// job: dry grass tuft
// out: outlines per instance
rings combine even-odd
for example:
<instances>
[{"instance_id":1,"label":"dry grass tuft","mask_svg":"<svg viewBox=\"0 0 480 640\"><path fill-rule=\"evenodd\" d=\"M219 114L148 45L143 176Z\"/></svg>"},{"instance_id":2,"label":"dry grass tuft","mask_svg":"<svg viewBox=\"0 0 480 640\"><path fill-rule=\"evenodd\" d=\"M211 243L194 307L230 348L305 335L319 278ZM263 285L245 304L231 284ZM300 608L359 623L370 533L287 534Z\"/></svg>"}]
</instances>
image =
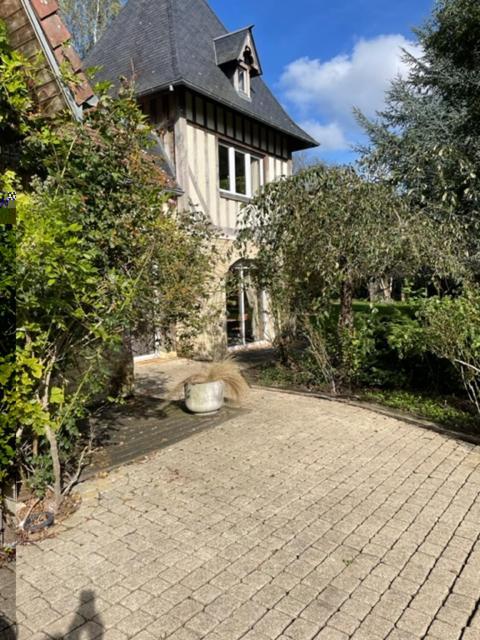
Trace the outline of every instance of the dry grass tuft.
<instances>
[{"instance_id":1,"label":"dry grass tuft","mask_svg":"<svg viewBox=\"0 0 480 640\"><path fill-rule=\"evenodd\" d=\"M204 367L203 371L190 377L183 381L182 385L189 384L204 384L209 382L224 381L226 396L237 404L240 404L248 392L249 387L242 374L239 364L230 356L220 361L212 363Z\"/></svg>"}]
</instances>

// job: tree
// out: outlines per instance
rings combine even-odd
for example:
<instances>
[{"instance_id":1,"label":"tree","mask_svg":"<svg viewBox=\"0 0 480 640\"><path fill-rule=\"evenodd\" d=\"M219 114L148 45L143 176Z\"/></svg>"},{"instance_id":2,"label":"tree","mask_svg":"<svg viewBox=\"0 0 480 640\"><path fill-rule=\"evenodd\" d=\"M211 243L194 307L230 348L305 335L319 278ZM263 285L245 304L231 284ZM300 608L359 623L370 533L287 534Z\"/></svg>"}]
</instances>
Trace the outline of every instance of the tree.
<instances>
[{"instance_id":1,"label":"tree","mask_svg":"<svg viewBox=\"0 0 480 640\"><path fill-rule=\"evenodd\" d=\"M72 34L74 46L83 59L90 49L94 46L108 26L113 18L119 13L123 4L121 0L60 0L60 9L69 29Z\"/></svg>"},{"instance_id":2,"label":"tree","mask_svg":"<svg viewBox=\"0 0 480 640\"><path fill-rule=\"evenodd\" d=\"M458 267L454 256L458 248L450 235L446 235L441 224L413 210L409 199L401 196L388 184L366 180L359 176L352 167L329 167L317 166L287 179L269 184L245 210L239 242L246 248L250 245L256 248L258 273L261 282L270 292L277 325L277 334L281 338L306 327L310 317L328 313L332 299L339 297L338 339L334 367L337 371L336 385L349 387L350 381L350 350L354 332L353 299L356 289L373 279L399 277L417 273L419 269L429 267L432 273L442 274L451 273Z\"/></svg>"},{"instance_id":3,"label":"tree","mask_svg":"<svg viewBox=\"0 0 480 640\"><path fill-rule=\"evenodd\" d=\"M363 167L371 173L382 176L412 196L414 202L427 214L435 218L457 217L464 227L468 241L468 256L470 265L478 274L480 269L480 133L480 5L477 0L438 0L432 16L416 33L424 53L419 60L405 53L411 71L407 78L394 80L387 95L386 108L371 122L359 112L358 117L370 139L370 143L361 149Z\"/></svg>"}]
</instances>

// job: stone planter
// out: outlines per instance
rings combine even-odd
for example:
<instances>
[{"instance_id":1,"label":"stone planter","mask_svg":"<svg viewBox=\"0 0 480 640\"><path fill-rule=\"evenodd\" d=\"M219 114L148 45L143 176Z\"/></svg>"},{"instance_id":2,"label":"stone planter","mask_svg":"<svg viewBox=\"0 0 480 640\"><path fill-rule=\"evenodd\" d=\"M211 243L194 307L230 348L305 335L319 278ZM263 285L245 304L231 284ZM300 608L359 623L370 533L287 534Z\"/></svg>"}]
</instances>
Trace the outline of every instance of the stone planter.
<instances>
[{"instance_id":1,"label":"stone planter","mask_svg":"<svg viewBox=\"0 0 480 640\"><path fill-rule=\"evenodd\" d=\"M222 380L200 384L185 384L185 403L189 411L196 414L203 414L214 413L221 409L224 403L224 396L225 386Z\"/></svg>"}]
</instances>

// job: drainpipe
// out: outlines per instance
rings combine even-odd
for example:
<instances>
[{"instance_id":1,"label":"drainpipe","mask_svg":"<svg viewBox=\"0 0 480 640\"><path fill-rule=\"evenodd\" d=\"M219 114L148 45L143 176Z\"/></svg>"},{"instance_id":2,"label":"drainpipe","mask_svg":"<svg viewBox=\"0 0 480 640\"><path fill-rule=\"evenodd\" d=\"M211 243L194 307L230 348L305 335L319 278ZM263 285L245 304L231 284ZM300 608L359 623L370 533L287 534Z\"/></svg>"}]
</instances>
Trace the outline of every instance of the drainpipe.
<instances>
[{"instance_id":1,"label":"drainpipe","mask_svg":"<svg viewBox=\"0 0 480 640\"><path fill-rule=\"evenodd\" d=\"M242 265L239 270L240 272L240 279L239 302L239 311L241 320L240 325L242 345L246 346L246 336L245 313L245 291L244 270Z\"/></svg>"}]
</instances>

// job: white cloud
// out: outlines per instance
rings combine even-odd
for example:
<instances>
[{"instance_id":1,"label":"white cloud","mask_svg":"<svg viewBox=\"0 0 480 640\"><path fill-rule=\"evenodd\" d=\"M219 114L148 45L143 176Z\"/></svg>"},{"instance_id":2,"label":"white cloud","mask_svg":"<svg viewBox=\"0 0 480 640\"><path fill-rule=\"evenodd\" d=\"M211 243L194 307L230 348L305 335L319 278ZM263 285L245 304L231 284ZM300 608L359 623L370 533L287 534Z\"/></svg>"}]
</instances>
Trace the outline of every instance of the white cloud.
<instances>
[{"instance_id":1,"label":"white cloud","mask_svg":"<svg viewBox=\"0 0 480 640\"><path fill-rule=\"evenodd\" d=\"M319 142L323 149L328 151L333 150L344 150L349 148L349 143L340 125L336 122L332 122L328 124L324 125L315 120L306 120L300 123L300 126L312 136L318 142Z\"/></svg>"},{"instance_id":2,"label":"white cloud","mask_svg":"<svg viewBox=\"0 0 480 640\"><path fill-rule=\"evenodd\" d=\"M401 34L379 36L370 40L360 39L355 45L351 54L343 54L326 61L306 57L298 59L287 66L281 78L281 86L286 96L299 110L310 127L310 132L320 126L318 138L324 138L330 149L337 139L339 150L358 130L352 112L354 107L359 107L367 116L372 116L385 105L385 92L388 88L391 80L397 76L406 76L409 66L404 62L402 48L416 56L421 55L421 49L418 44L408 40Z\"/></svg>"}]
</instances>

